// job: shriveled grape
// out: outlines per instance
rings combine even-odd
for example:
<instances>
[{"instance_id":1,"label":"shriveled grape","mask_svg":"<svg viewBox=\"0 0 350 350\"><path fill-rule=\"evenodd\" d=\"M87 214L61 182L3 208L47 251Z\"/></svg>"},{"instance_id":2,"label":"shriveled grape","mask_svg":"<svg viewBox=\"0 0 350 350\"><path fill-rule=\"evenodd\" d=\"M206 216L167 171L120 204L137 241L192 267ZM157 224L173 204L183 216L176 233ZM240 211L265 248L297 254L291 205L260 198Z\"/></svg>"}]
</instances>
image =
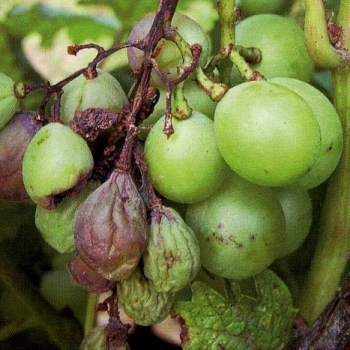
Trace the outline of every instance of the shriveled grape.
<instances>
[{"instance_id":1,"label":"shriveled grape","mask_svg":"<svg viewBox=\"0 0 350 350\"><path fill-rule=\"evenodd\" d=\"M36 119L38 113L30 111L16 112L11 119L0 132L0 198L10 200L20 200L27 199L28 195L24 186L22 171L22 162L27 147L32 138L43 125Z\"/></svg>"}]
</instances>

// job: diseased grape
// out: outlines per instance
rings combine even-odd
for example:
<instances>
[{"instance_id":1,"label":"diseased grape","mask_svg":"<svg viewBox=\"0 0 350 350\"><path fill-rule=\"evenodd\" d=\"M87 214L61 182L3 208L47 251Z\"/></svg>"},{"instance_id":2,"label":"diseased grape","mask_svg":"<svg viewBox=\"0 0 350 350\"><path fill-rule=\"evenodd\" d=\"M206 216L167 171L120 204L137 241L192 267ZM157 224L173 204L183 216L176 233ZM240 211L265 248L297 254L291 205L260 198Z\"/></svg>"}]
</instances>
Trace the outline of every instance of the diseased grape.
<instances>
[{"instance_id":1,"label":"diseased grape","mask_svg":"<svg viewBox=\"0 0 350 350\"><path fill-rule=\"evenodd\" d=\"M22 163L25 151L30 141L42 126L42 125L36 118L38 113L30 111L22 111L14 114L11 120L6 124L4 128L0 130L0 198L8 200L20 200L27 199L28 195L24 186L22 172Z\"/></svg>"},{"instance_id":2,"label":"diseased grape","mask_svg":"<svg viewBox=\"0 0 350 350\"><path fill-rule=\"evenodd\" d=\"M85 183L92 171L94 164L93 158L90 150L86 142L82 137L71 130L68 126L58 123L49 123L39 130L29 143L24 155L22 168L24 185L29 196L35 203L47 209L53 209L57 204L56 195L59 195L75 187Z\"/></svg>"},{"instance_id":3,"label":"diseased grape","mask_svg":"<svg viewBox=\"0 0 350 350\"><path fill-rule=\"evenodd\" d=\"M200 268L200 254L198 241L196 236L192 230L175 210L169 207L160 206L152 207L149 239L147 247L143 255L143 267L145 276L153 282L155 289L159 292L175 292L180 290L193 280Z\"/></svg>"},{"instance_id":4,"label":"diseased grape","mask_svg":"<svg viewBox=\"0 0 350 350\"><path fill-rule=\"evenodd\" d=\"M83 261L79 255L77 255L70 259L67 266L72 279L74 283L81 286L85 288L87 292L92 293L101 293L106 292L110 290L114 287L115 283L105 278L99 274L91 268Z\"/></svg>"},{"instance_id":5,"label":"diseased grape","mask_svg":"<svg viewBox=\"0 0 350 350\"><path fill-rule=\"evenodd\" d=\"M75 221L75 242L77 251L86 264L107 279L117 281L128 277L136 267L145 249L148 237L148 228L145 205L130 174L126 172L115 170L107 181L90 194L80 207Z\"/></svg>"},{"instance_id":6,"label":"diseased grape","mask_svg":"<svg viewBox=\"0 0 350 350\"><path fill-rule=\"evenodd\" d=\"M73 119L75 110L81 111L89 108L104 108L109 109L115 112L119 112L128 102L127 97L122 87L116 78L109 73L100 69L97 69L97 77L89 80L82 75L72 81L63 88L64 92L61 99L61 118L62 122L67 123Z\"/></svg>"},{"instance_id":7,"label":"diseased grape","mask_svg":"<svg viewBox=\"0 0 350 350\"><path fill-rule=\"evenodd\" d=\"M144 326L148 326L162 321L169 315L170 309L175 299L175 293L157 292L152 281L146 278L139 269L136 269L130 277L122 281L117 283L117 290L118 300L122 305L126 314L133 319L135 323Z\"/></svg>"},{"instance_id":8,"label":"diseased grape","mask_svg":"<svg viewBox=\"0 0 350 350\"><path fill-rule=\"evenodd\" d=\"M202 265L213 274L230 279L244 279L257 274L267 268L274 260L278 258L281 251L282 242L284 241L286 225L282 207L274 191L267 187L258 186L234 175L218 192L201 202L188 205L186 216L186 222L195 232L199 242Z\"/></svg>"}]
</instances>

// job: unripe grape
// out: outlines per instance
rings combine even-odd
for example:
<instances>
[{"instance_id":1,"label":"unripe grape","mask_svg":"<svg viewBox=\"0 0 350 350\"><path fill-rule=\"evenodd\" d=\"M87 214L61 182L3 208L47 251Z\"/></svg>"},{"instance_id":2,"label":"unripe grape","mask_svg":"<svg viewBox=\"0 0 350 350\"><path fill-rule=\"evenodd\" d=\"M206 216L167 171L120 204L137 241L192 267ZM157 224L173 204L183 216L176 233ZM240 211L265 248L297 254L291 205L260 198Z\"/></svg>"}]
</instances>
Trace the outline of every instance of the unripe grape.
<instances>
[{"instance_id":1,"label":"unripe grape","mask_svg":"<svg viewBox=\"0 0 350 350\"><path fill-rule=\"evenodd\" d=\"M54 248L61 253L74 251L75 247L74 238L74 226L76 213L79 207L93 190L95 190L99 185L99 183L91 180L76 196L67 196L58 204L56 208L49 210L44 208L39 205L37 206L35 216L35 223L45 241Z\"/></svg>"},{"instance_id":2,"label":"unripe grape","mask_svg":"<svg viewBox=\"0 0 350 350\"><path fill-rule=\"evenodd\" d=\"M202 113L209 117L210 119L214 119L214 114L217 102L212 101L208 95L200 88L194 80L188 79L184 85L184 95L189 105L192 109ZM161 117L165 115L166 103L166 93L164 89L159 89L160 95L158 103L155 105L153 113L146 119L141 123L140 128L140 137L144 139L146 138L151 128Z\"/></svg>"},{"instance_id":3,"label":"unripe grape","mask_svg":"<svg viewBox=\"0 0 350 350\"><path fill-rule=\"evenodd\" d=\"M186 15L176 12L173 17L172 22L172 26L176 28L185 41L190 45L197 43L202 47L202 51L200 57L198 66L203 67L206 63L209 55L210 47L210 43L206 35L203 31L199 24ZM160 69L167 75L169 79L175 79L179 77L178 69L183 63L183 58L179 49L176 44L169 40L161 39L158 43L154 51L156 61ZM132 42L144 39L148 33L153 23L155 17L155 13L152 13L142 19L135 25L130 33L128 41ZM139 71L142 65L144 52L134 47L127 48L127 51L130 68L135 72ZM153 72L152 75L153 82L158 86L163 84L160 78Z\"/></svg>"},{"instance_id":4,"label":"unripe grape","mask_svg":"<svg viewBox=\"0 0 350 350\"><path fill-rule=\"evenodd\" d=\"M202 265L213 274L230 279L244 279L259 273L270 265L279 256L285 233L285 222L284 215L281 205L272 189L255 185L233 174L226 184L212 196L201 202L188 205L185 222L195 231L199 242Z\"/></svg>"},{"instance_id":5,"label":"unripe grape","mask_svg":"<svg viewBox=\"0 0 350 350\"><path fill-rule=\"evenodd\" d=\"M20 200L27 199L28 195L23 184L22 167L23 158L27 147L32 138L43 125L36 119L37 113L29 111L23 111L16 113L0 132L0 198L8 200Z\"/></svg>"},{"instance_id":6,"label":"unripe grape","mask_svg":"<svg viewBox=\"0 0 350 350\"><path fill-rule=\"evenodd\" d=\"M282 186L292 184L309 171L317 159L321 145L321 133L319 124L313 111L306 101L295 92L279 84L266 81L255 81L242 83L230 89L218 104L215 112L214 125L216 140L220 152L225 160L234 171L244 178L257 184L268 186Z\"/></svg>"},{"instance_id":7,"label":"unripe grape","mask_svg":"<svg viewBox=\"0 0 350 350\"><path fill-rule=\"evenodd\" d=\"M24 185L29 196L35 203L47 209L52 209L57 205L56 196L75 187L83 181L91 174L94 164L93 158L90 150L85 140L80 136L71 130L68 126L58 123L50 123L40 129L29 143L24 155L22 168Z\"/></svg>"},{"instance_id":8,"label":"unripe grape","mask_svg":"<svg viewBox=\"0 0 350 350\"><path fill-rule=\"evenodd\" d=\"M72 284L69 274L66 268L61 268L63 269L52 270L44 274L40 282L39 290L43 297L59 312L63 310L64 308L69 307L83 326L85 317L87 298L87 293L81 288Z\"/></svg>"},{"instance_id":9,"label":"unripe grape","mask_svg":"<svg viewBox=\"0 0 350 350\"><path fill-rule=\"evenodd\" d=\"M148 165L148 171L151 182L155 189L166 198L179 203L191 203L202 200L207 197L216 192L223 182L227 172L227 167L217 148L214 134L213 121L200 112L193 111L190 118L183 120L178 120L173 118L174 133L168 138L163 132L164 122L164 117L159 120L154 126L146 139L144 152L146 161Z\"/></svg>"},{"instance_id":10,"label":"unripe grape","mask_svg":"<svg viewBox=\"0 0 350 350\"><path fill-rule=\"evenodd\" d=\"M304 34L302 30L294 19L289 17L272 14L259 14L245 19L236 26L235 31L236 45L241 45L245 47L256 47L260 49L263 57L259 63L252 65L252 68L258 71L267 78L278 77L289 77L294 78L308 82L310 81L314 70L314 64L308 54L304 41ZM232 86L242 81L235 66L232 71Z\"/></svg>"},{"instance_id":11,"label":"unripe grape","mask_svg":"<svg viewBox=\"0 0 350 350\"><path fill-rule=\"evenodd\" d=\"M251 16L256 14L267 13L278 13L284 10L287 4L288 4L288 0L236 0L236 5L241 9L243 16Z\"/></svg>"},{"instance_id":12,"label":"unripe grape","mask_svg":"<svg viewBox=\"0 0 350 350\"><path fill-rule=\"evenodd\" d=\"M15 92L16 84L11 78L4 74L0 72L0 87L1 85L0 94L0 129L2 129L11 118L15 112L19 109L19 102L16 96Z\"/></svg>"},{"instance_id":13,"label":"unripe grape","mask_svg":"<svg viewBox=\"0 0 350 350\"><path fill-rule=\"evenodd\" d=\"M115 112L119 112L128 102L127 97L122 87L116 78L109 73L100 69L97 69L97 77L89 80L82 75L72 81L63 88L64 92L61 99L61 118L62 122L67 123L73 119L75 110L84 110L88 108L104 108L109 109Z\"/></svg>"},{"instance_id":14,"label":"unripe grape","mask_svg":"<svg viewBox=\"0 0 350 350\"><path fill-rule=\"evenodd\" d=\"M282 241L281 249L279 257L283 257L292 253L301 245L309 233L312 220L312 205L311 198L307 191L304 190L282 187L273 189L280 202L283 209L286 225L285 237Z\"/></svg>"},{"instance_id":15,"label":"unripe grape","mask_svg":"<svg viewBox=\"0 0 350 350\"><path fill-rule=\"evenodd\" d=\"M334 171L339 161L341 155L343 143L343 134L342 127L339 116L335 108L325 95L311 85L297 79L283 78L272 78L269 81L282 85L292 90L301 96L309 105L313 111L320 127L321 135L321 143L319 153L316 161L311 167L308 172L299 179L292 186L306 189L310 189L319 185L327 179Z\"/></svg>"}]
</instances>

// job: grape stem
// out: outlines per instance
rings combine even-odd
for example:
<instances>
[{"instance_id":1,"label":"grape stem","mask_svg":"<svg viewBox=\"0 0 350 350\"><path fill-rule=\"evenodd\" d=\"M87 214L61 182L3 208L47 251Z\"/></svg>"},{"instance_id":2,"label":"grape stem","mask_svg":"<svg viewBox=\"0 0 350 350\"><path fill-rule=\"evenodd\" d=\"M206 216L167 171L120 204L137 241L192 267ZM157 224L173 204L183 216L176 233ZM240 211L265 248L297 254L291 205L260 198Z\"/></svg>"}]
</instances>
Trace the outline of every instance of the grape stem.
<instances>
[{"instance_id":1,"label":"grape stem","mask_svg":"<svg viewBox=\"0 0 350 350\"><path fill-rule=\"evenodd\" d=\"M350 136L348 131L350 123L350 79L349 66L339 66L332 71L334 87L333 101L342 122L344 138L343 152L337 168L329 180L325 201L322 210L316 248L306 279L298 298L297 306L301 315L311 325L333 297L340 286L349 259L350 247ZM342 28L342 40L344 49L350 49L350 5L348 0L341 0L337 22ZM318 6L316 1L311 1L313 5Z\"/></svg>"},{"instance_id":2,"label":"grape stem","mask_svg":"<svg viewBox=\"0 0 350 350\"><path fill-rule=\"evenodd\" d=\"M220 39L221 47L225 47L228 45L234 45L234 36L235 24L236 20L235 15L237 13L235 10L235 0L221 0L218 4L218 10L220 21ZM232 67L233 63L229 60L222 60L219 71L220 75L220 81L225 84L229 86Z\"/></svg>"},{"instance_id":3,"label":"grape stem","mask_svg":"<svg viewBox=\"0 0 350 350\"><path fill-rule=\"evenodd\" d=\"M257 48L245 48L241 46L235 45L235 25L240 21L240 10L235 5L235 1L231 0L221 0L218 4L218 9L221 27L220 28L221 34L221 47L217 55L214 56L204 70L205 74L210 75L216 67L218 68L221 82L227 86L231 86L231 75L232 67L234 64L245 81L265 80L265 77L257 71L250 68L250 63L257 63L262 59L261 51ZM202 87L205 87L203 75L199 75L197 79ZM214 101L218 101L219 99L213 99Z\"/></svg>"},{"instance_id":4,"label":"grape stem","mask_svg":"<svg viewBox=\"0 0 350 350\"><path fill-rule=\"evenodd\" d=\"M329 33L329 28L335 28L337 27L327 25L325 6L322 0L305 0L305 23L304 27L305 39L305 43L310 56L320 67L329 68L335 68L345 64L349 61L349 54L346 50L342 50L332 45L330 38L333 38L333 32Z\"/></svg>"}]
</instances>

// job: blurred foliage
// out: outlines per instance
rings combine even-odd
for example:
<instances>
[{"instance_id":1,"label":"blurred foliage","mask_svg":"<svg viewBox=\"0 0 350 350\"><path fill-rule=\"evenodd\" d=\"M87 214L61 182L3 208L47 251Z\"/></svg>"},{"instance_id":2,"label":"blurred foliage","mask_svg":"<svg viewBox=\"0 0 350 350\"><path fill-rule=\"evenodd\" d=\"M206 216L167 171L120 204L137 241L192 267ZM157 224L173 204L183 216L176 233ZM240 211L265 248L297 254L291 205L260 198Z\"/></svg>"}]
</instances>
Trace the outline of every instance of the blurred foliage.
<instances>
[{"instance_id":1,"label":"blurred foliage","mask_svg":"<svg viewBox=\"0 0 350 350\"><path fill-rule=\"evenodd\" d=\"M116 44L127 41L128 34L134 24L146 14L157 9L158 1L134 0L125 1L111 0L74 0L70 1L52 0L0 0L0 70L16 81L23 81L28 84L41 82L45 79L51 82L64 77L70 72L87 64L95 52L85 57L81 54L76 57L67 57L66 46L81 43L94 42L107 48ZM34 224L35 206L29 202L16 203L0 201L0 233L1 249L9 253L12 262L24 270L29 280L38 290L44 275L55 269L57 255L42 239ZM8 292L0 282L0 326L5 328L0 328L0 350L13 349L58 349L48 339L47 335L31 324L31 316L23 304ZM195 19L213 40L212 48L214 53L219 47L219 26L215 0L180 0L177 9ZM130 87L132 82L127 64L125 52L106 60L106 68L116 76L127 91ZM316 72L314 83L328 94L331 90L331 78L328 71ZM43 97L41 91L30 94L23 102L22 108L36 110ZM302 18L304 0L293 0L292 8L298 18ZM339 0L325 0L330 14L338 12ZM146 339L142 328L131 341L132 345L139 339ZM64 317L72 317L63 308ZM151 349L152 338L147 348Z\"/></svg>"}]
</instances>

